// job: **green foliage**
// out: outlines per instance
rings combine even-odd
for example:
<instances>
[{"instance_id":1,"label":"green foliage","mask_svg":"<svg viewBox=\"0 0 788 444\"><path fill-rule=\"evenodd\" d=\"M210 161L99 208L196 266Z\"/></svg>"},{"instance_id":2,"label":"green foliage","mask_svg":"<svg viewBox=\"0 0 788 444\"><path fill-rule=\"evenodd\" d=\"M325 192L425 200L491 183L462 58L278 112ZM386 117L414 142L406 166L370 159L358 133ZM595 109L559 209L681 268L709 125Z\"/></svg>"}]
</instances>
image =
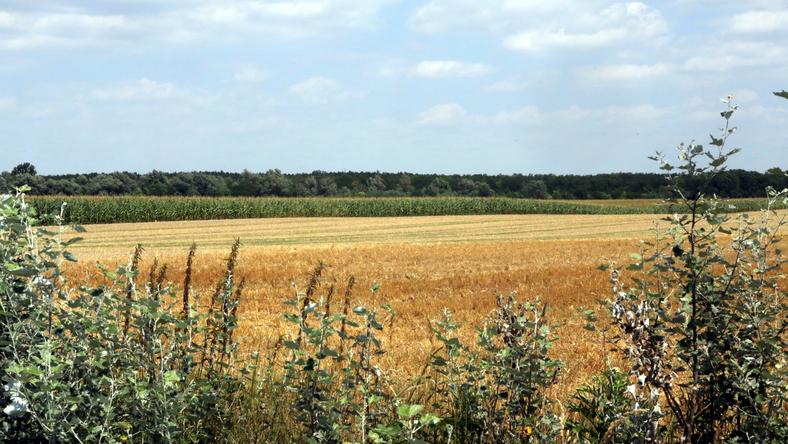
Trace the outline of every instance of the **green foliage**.
<instances>
[{"instance_id":1,"label":"green foliage","mask_svg":"<svg viewBox=\"0 0 788 444\"><path fill-rule=\"evenodd\" d=\"M784 259L778 246L777 234L786 221L786 216L771 210L778 203L786 204L788 190L768 189L768 204L759 219L743 214L732 220L721 212L726 202L706 194L705 185L709 177L724 169L726 161L739 150L728 148L728 138L736 129L728 124L737 108L728 98L722 114L725 124L720 135L711 137L711 149L693 143L679 146L677 166L671 165L660 153L654 158L669 175L674 197L669 201L675 213L665 219L671 226L656 242L648 242L627 268L632 274L629 283L623 281L622 270L614 269L611 275L613 298L609 303L614 344L618 345L631 366L630 374L635 382L629 391L639 407L649 404L666 406L665 414L657 407L640 418L643 439L649 442L665 442L665 424L675 424L683 442L786 442L788 435L786 411L785 326L786 301Z\"/></svg>"},{"instance_id":2,"label":"green foliage","mask_svg":"<svg viewBox=\"0 0 788 444\"><path fill-rule=\"evenodd\" d=\"M293 334L281 343L288 349L281 384L289 395L295 409L299 429L294 431L306 442L332 442L417 443L425 431L440 423L440 419L436 414L422 413L423 406L405 404L390 388L391 384L377 362L384 353L381 335L387 322L390 326L396 314L384 305L382 313L388 319L382 319L379 309L351 305L354 278L350 279L345 290L341 311L331 312L335 287L329 287L325 295L318 296L320 280L325 266L321 263L315 268L305 291L297 291L295 296L285 302L295 310L284 315L294 328ZM373 294L380 288L376 285L371 290Z\"/></svg>"},{"instance_id":3,"label":"green foliage","mask_svg":"<svg viewBox=\"0 0 788 444\"><path fill-rule=\"evenodd\" d=\"M561 434L562 423L554 413L545 391L556 382L562 362L549 357L549 352L554 339L545 317L546 307L540 303L519 303L512 295L507 298L500 296L497 301L497 307L478 334L478 348L471 348L462 344L454 334L457 327L447 310L443 319L434 323L433 331L441 346L432 354L431 363L432 372L430 393L436 394L435 408L446 414L445 423L450 426L450 437L458 442L494 442L498 443L555 442Z\"/></svg>"},{"instance_id":4,"label":"green foliage","mask_svg":"<svg viewBox=\"0 0 788 444\"><path fill-rule=\"evenodd\" d=\"M11 174L13 176L27 175L32 176L37 176L37 171L34 165L28 162L23 163L19 164L12 169Z\"/></svg>"},{"instance_id":5,"label":"green foliage","mask_svg":"<svg viewBox=\"0 0 788 444\"><path fill-rule=\"evenodd\" d=\"M124 172L55 175L50 176L33 174L34 170L23 164L9 172L0 172L0 192L24 184L31 185L31 195L91 195L204 196L266 196L287 197L310 196L360 196L391 197L443 195L555 198L565 199L656 198L665 195L664 175L652 173L621 173L586 175L522 174L498 175L470 174L466 175L390 173L378 172L337 172L315 171L308 173L286 174L273 168L265 172L244 171L236 173L210 171L169 173L155 170L144 174ZM777 177L755 171L731 170L718 175L709 183L710 192L727 197L736 198L760 196L768 185L780 190L788 185L788 178L781 176Z\"/></svg>"},{"instance_id":6,"label":"green foliage","mask_svg":"<svg viewBox=\"0 0 788 444\"><path fill-rule=\"evenodd\" d=\"M70 286L61 273L60 263L77 259L66 249L77 240L61 242L60 233L36 227L35 215L22 194L0 196L0 378L5 389L0 399L5 411L0 420L0 440L7 442L158 442L215 440L215 431L226 419L225 405L241 388L237 379L232 333L236 326L235 311L241 293L233 278L236 247L214 299L218 308L206 316L195 310L177 310L182 305L165 281L166 268L152 267L147 281L142 281L138 264L143 249L137 249L126 266L113 271L102 270L107 284L95 288ZM204 337L209 349L196 345L195 337ZM186 291L183 302L185 307L194 308Z\"/></svg>"},{"instance_id":7,"label":"green foliage","mask_svg":"<svg viewBox=\"0 0 788 444\"><path fill-rule=\"evenodd\" d=\"M608 368L600 374L594 376L591 383L578 389L566 407L573 414L566 424L566 428L579 443L626 443L637 442L638 438L648 435L648 430L639 429L638 426L643 424L643 416L654 412L656 405L649 403L643 405L637 404L636 385L631 384L627 375L616 368Z\"/></svg>"}]
</instances>

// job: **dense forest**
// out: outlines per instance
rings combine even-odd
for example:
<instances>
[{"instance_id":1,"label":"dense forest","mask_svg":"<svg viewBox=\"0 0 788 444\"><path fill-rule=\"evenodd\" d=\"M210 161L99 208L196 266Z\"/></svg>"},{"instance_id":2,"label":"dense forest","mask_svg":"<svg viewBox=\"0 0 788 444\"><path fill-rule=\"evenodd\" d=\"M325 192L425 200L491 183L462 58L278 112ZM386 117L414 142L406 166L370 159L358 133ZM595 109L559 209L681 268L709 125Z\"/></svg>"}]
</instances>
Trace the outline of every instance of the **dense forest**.
<instances>
[{"instance_id":1,"label":"dense forest","mask_svg":"<svg viewBox=\"0 0 788 444\"><path fill-rule=\"evenodd\" d=\"M240 173L222 172L179 172L171 173L155 171L143 174L126 172L50 175L38 175L34 164L24 163L16 166L9 172L0 172L0 189L5 190L24 184L31 186L31 194L44 195L143 195L166 196L441 196L497 196L551 199L653 198L665 195L665 177L655 173L617 173L586 175L521 174L505 175L454 175L366 172L336 172L314 171L310 173L287 174L275 169L262 173L244 171ZM709 189L721 197L762 197L768 185L780 190L788 187L788 177L782 168L776 167L763 172L736 170L724 171L712 179Z\"/></svg>"}]
</instances>

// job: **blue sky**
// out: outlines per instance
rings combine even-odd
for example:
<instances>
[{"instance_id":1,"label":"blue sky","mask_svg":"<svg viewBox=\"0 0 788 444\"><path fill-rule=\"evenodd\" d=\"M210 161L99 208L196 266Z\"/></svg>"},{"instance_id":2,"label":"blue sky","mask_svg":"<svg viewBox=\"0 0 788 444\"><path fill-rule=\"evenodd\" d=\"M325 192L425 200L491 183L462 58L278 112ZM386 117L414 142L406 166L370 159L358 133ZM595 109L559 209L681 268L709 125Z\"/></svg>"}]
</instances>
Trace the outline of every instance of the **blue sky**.
<instances>
[{"instance_id":1,"label":"blue sky","mask_svg":"<svg viewBox=\"0 0 788 444\"><path fill-rule=\"evenodd\" d=\"M0 146L5 170L22 161L32 161L42 173L102 171L199 170L260 171L365 170L458 173L585 173L656 170L646 158L656 150L670 152L680 141L703 141L721 125L719 98L732 93L741 108L734 122L740 129L731 142L745 149L730 166L758 170L788 166L788 102L770 94L788 87L788 0L677 0L629 2L594 0L310 0L286 1L135 0L0 0Z\"/></svg>"}]
</instances>

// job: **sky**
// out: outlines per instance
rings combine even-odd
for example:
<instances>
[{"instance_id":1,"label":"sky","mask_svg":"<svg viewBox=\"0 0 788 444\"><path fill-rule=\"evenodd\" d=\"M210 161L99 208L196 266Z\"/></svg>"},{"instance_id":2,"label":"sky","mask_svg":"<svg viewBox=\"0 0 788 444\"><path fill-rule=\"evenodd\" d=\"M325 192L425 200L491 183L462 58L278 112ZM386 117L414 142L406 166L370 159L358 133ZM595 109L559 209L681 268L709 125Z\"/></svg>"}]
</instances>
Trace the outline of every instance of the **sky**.
<instances>
[{"instance_id":1,"label":"sky","mask_svg":"<svg viewBox=\"0 0 788 444\"><path fill-rule=\"evenodd\" d=\"M542 173L575 174L658 171L648 156L659 150L672 155L680 142L705 142L722 126L720 98L731 94L740 107L732 122L738 128L730 143L744 150L731 161L730 167L763 171L771 167L788 167L788 102L771 94L788 88L788 0L674 0L631 2L596 0L305 0L288 1L134 0L0 0L0 171L29 160L44 174L102 171L282 170L286 172L333 171L402 171L428 173Z\"/></svg>"}]
</instances>

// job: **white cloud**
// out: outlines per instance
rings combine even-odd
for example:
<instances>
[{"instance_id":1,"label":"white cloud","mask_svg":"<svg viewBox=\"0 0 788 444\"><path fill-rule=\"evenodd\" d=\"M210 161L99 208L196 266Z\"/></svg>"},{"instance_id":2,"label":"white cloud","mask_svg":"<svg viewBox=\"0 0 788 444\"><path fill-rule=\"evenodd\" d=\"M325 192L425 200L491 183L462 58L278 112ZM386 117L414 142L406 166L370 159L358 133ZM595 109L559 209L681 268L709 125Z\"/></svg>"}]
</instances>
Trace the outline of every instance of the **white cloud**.
<instances>
[{"instance_id":1,"label":"white cloud","mask_svg":"<svg viewBox=\"0 0 788 444\"><path fill-rule=\"evenodd\" d=\"M411 16L409 22L412 27L422 32L442 32L458 30L478 30L499 32L519 26L530 19L558 12L566 13L566 5L574 2L567 0L483 0L432 0L417 8Z\"/></svg>"},{"instance_id":2,"label":"white cloud","mask_svg":"<svg viewBox=\"0 0 788 444\"><path fill-rule=\"evenodd\" d=\"M161 83L145 78L135 81L125 82L116 86L92 89L89 93L90 98L97 101L127 101L153 99L165 99L174 96L176 92L176 88L174 84L170 83Z\"/></svg>"},{"instance_id":3,"label":"white cloud","mask_svg":"<svg viewBox=\"0 0 788 444\"><path fill-rule=\"evenodd\" d=\"M250 5L250 10L266 15L285 17L289 18L294 17L298 18L305 17L313 17L325 14L330 5L330 2L322 1L278 1L269 3L257 3Z\"/></svg>"},{"instance_id":4,"label":"white cloud","mask_svg":"<svg viewBox=\"0 0 788 444\"><path fill-rule=\"evenodd\" d=\"M377 25L379 12L388 4L397 0L323 0L261 1L244 0L233 2L219 3L208 0L195 0L172 2L113 2L110 6L104 2L53 0L43 4L0 11L0 50L22 50L44 47L89 47L121 42L131 44L143 42L185 43L212 41L241 40L257 36L280 38L303 38L326 34L337 30L370 29Z\"/></svg>"},{"instance_id":5,"label":"white cloud","mask_svg":"<svg viewBox=\"0 0 788 444\"><path fill-rule=\"evenodd\" d=\"M595 79L616 81L637 80L658 77L668 74L674 71L674 67L666 63L658 63L653 65L620 64L614 65L607 65L591 68L584 71L583 74Z\"/></svg>"},{"instance_id":6,"label":"white cloud","mask_svg":"<svg viewBox=\"0 0 788 444\"><path fill-rule=\"evenodd\" d=\"M0 50L23 50L40 47L65 47L88 46L101 44L120 38L127 38L142 31L138 24L123 15L113 15L58 11L45 13L25 12L0 12Z\"/></svg>"},{"instance_id":7,"label":"white cloud","mask_svg":"<svg viewBox=\"0 0 788 444\"><path fill-rule=\"evenodd\" d=\"M585 25L577 28L586 28L572 31L567 31L564 27L554 28L544 27L521 32L510 35L504 39L503 44L508 49L525 52L529 52L553 49L584 49L602 47L635 39L652 38L666 32L667 26L660 13L639 2L613 4L595 15L590 16L577 21Z\"/></svg>"},{"instance_id":8,"label":"white cloud","mask_svg":"<svg viewBox=\"0 0 788 444\"><path fill-rule=\"evenodd\" d=\"M262 70L253 66L243 66L236 71L233 76L235 80L240 82L247 83L258 83L262 82L267 79L268 76L265 71Z\"/></svg>"},{"instance_id":9,"label":"white cloud","mask_svg":"<svg viewBox=\"0 0 788 444\"><path fill-rule=\"evenodd\" d=\"M353 95L344 89L338 82L332 79L320 76L315 76L301 82L291 85L289 91L304 101L315 104L322 104L347 99Z\"/></svg>"},{"instance_id":10,"label":"white cloud","mask_svg":"<svg viewBox=\"0 0 788 444\"><path fill-rule=\"evenodd\" d=\"M428 61L423 61L414 66L411 71L412 75L420 77L431 78L458 77L478 77L487 75L494 70L488 65L476 63L468 63L452 60L430 60Z\"/></svg>"},{"instance_id":11,"label":"white cloud","mask_svg":"<svg viewBox=\"0 0 788 444\"><path fill-rule=\"evenodd\" d=\"M734 31L742 33L758 33L771 32L784 29L788 29L788 11L750 11L733 16L731 22L731 27Z\"/></svg>"},{"instance_id":12,"label":"white cloud","mask_svg":"<svg viewBox=\"0 0 788 444\"><path fill-rule=\"evenodd\" d=\"M567 33L564 29L554 30L528 31L519 33L506 37L503 43L506 48L513 50L526 52L554 48L569 48L580 49L604 46L621 39L625 37L626 33L620 29L612 29L602 30L590 33Z\"/></svg>"},{"instance_id":13,"label":"white cloud","mask_svg":"<svg viewBox=\"0 0 788 444\"><path fill-rule=\"evenodd\" d=\"M458 123L465 119L467 115L466 111L461 105L454 103L447 103L434 106L423 112L419 116L418 122L422 125L449 125Z\"/></svg>"}]
</instances>

